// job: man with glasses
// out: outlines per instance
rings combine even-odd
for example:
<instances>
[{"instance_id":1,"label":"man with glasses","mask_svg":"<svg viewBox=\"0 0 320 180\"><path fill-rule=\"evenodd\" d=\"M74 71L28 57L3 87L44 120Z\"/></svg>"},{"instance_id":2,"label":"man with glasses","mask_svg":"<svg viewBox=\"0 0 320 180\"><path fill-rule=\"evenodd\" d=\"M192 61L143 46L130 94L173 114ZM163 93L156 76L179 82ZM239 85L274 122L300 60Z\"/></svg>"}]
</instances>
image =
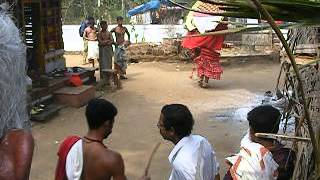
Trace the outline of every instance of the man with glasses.
<instances>
[{"instance_id":1,"label":"man with glasses","mask_svg":"<svg viewBox=\"0 0 320 180\"><path fill-rule=\"evenodd\" d=\"M194 123L194 120L192 115L188 108L184 105L180 104L169 104L171 105L166 105L162 108L158 124L157 125L160 131L160 133L164 139L172 142L175 146L171 152L168 158L172 168L172 171L169 180L207 180L220 179L219 174L219 165L217 161L216 157L211 145L206 138L199 135L195 135L191 134Z\"/></svg>"}]
</instances>

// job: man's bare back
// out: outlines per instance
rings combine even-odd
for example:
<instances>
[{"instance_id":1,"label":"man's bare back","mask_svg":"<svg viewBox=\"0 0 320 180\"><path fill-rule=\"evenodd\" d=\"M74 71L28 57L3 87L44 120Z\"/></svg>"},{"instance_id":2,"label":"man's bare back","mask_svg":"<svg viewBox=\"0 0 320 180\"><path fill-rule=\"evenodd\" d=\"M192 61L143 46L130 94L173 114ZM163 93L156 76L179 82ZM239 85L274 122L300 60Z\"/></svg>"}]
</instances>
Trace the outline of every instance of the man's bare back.
<instances>
[{"instance_id":1,"label":"man's bare back","mask_svg":"<svg viewBox=\"0 0 320 180\"><path fill-rule=\"evenodd\" d=\"M84 145L83 143L84 151L84 162L82 178L85 180L110 180L112 176L113 180L126 180L126 177L124 173L124 163L122 158L120 154L111 150L107 149L102 143L97 142L93 142L89 140L84 140Z\"/></svg>"},{"instance_id":2,"label":"man's bare back","mask_svg":"<svg viewBox=\"0 0 320 180\"><path fill-rule=\"evenodd\" d=\"M73 144L74 140L80 140L79 136L74 139L73 137L68 137L59 149L59 154L60 154L56 171L56 179L64 180L66 178L70 177L70 179L79 178L79 176L84 180L126 180L124 163L120 154L107 148L103 143L103 140L107 138L112 133L113 125L115 121L115 118L118 112L117 108L110 102L104 99L93 99L88 102L85 115L86 115L87 123L89 128L87 134L82 139L82 146ZM150 180L150 177L143 175L139 180ZM57 176L62 172L66 177ZM68 160L69 154L71 159L75 157L76 160ZM72 149L68 149L71 144Z\"/></svg>"}]
</instances>

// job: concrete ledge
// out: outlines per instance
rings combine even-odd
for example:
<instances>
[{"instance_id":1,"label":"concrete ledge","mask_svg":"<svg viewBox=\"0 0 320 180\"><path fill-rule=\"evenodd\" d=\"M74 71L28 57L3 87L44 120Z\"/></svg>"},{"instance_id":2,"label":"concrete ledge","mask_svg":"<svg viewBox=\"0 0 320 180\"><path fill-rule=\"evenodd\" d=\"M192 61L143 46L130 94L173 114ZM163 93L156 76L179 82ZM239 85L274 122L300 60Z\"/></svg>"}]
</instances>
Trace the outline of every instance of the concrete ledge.
<instances>
[{"instance_id":1,"label":"concrete ledge","mask_svg":"<svg viewBox=\"0 0 320 180\"><path fill-rule=\"evenodd\" d=\"M82 85L84 86L74 87L65 87L58 90L54 92L54 97L55 99L58 103L77 108L87 104L89 101L95 97L95 87L93 86Z\"/></svg>"},{"instance_id":2,"label":"concrete ledge","mask_svg":"<svg viewBox=\"0 0 320 180\"><path fill-rule=\"evenodd\" d=\"M279 62L280 60L280 53L278 52L272 52L274 53L265 54L239 55L231 55L233 56L227 55L222 55L221 58L221 63L222 65L241 64L245 63L269 61L270 62Z\"/></svg>"}]
</instances>

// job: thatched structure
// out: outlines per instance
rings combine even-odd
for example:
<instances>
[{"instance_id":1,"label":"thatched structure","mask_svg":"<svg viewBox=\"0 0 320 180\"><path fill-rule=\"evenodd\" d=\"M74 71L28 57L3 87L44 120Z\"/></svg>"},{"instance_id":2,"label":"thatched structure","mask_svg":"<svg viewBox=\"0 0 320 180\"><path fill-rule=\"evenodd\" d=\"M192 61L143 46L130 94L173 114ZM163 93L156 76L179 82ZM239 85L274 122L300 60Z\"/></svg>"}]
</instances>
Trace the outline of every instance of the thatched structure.
<instances>
[{"instance_id":1,"label":"thatched structure","mask_svg":"<svg viewBox=\"0 0 320 180\"><path fill-rule=\"evenodd\" d=\"M292 117L295 119L295 129L294 136L303 137L310 137L309 133L305 119L303 109L301 102L301 90L298 84L296 74L292 70L291 64L287 62L283 62L281 72L283 75L284 82L282 86L276 88L280 89L285 96L289 103L285 109L283 113L283 119L282 119L285 123L285 130L288 125L287 123L289 118ZM308 107L312 124L313 130L317 138L318 145L320 141L320 124L319 120L320 114L320 66L319 61L315 61L311 63L299 67L299 69L304 85L306 95L308 103ZM311 143L299 142L292 142L292 148L296 153L296 165L293 178L295 180L299 180L316 179L317 170L315 158L313 158L314 153Z\"/></svg>"}]
</instances>

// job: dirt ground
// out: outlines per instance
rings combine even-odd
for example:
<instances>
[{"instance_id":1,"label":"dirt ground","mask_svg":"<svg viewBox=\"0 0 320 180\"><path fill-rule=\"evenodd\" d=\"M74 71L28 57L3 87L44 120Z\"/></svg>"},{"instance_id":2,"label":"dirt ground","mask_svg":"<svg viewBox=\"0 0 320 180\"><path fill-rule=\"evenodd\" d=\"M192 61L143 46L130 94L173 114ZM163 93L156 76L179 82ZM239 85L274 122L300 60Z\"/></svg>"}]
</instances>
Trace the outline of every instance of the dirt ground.
<instances>
[{"instance_id":1,"label":"dirt ground","mask_svg":"<svg viewBox=\"0 0 320 180\"><path fill-rule=\"evenodd\" d=\"M194 133L203 135L212 143L218 157L221 168L220 174L224 175L226 168L223 157L238 150L241 137L247 128L246 120L240 116L236 121L227 118L223 120L218 119L216 115L227 110L231 113L238 108L245 107L253 101L257 95L261 95L268 90L273 90L278 72L280 67L278 63L249 64L226 67L221 81L210 81L210 89L201 89L197 85L195 76L191 81L192 64L176 63L149 62L145 63L131 64L128 68L128 80L123 81L123 89L112 93L104 93L102 97L112 102L118 107L119 113L116 119L112 135L105 142L108 147L121 153L124 159L128 179L137 179L143 172L146 162L153 147L160 140L162 144L152 163L150 172L152 179L159 180L169 179L170 169L167 157L173 146L170 142L162 140L156 125L158 120L160 111L162 106L169 103L182 103L187 105L193 113L195 120ZM58 116L45 123L34 123L33 132L36 142L31 174L31 180L38 180L53 179L57 157L56 153L60 142L68 135L74 134L81 135L86 134L86 124L84 114L84 107L78 109L72 108L63 108ZM68 67L81 64L81 56L75 55L66 55Z\"/></svg>"}]
</instances>

